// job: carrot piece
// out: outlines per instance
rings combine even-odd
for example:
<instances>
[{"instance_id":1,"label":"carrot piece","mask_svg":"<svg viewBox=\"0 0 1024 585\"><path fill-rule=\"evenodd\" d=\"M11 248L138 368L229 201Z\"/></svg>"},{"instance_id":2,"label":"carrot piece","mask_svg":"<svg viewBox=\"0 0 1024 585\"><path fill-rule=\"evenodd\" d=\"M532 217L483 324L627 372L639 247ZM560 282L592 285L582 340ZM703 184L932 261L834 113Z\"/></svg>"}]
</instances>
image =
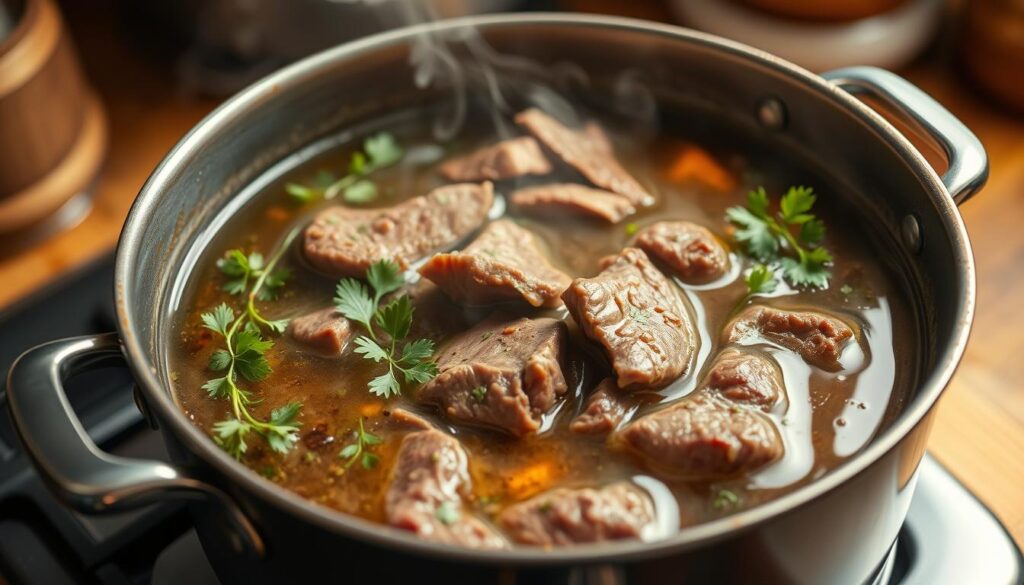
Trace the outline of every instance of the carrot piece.
<instances>
[{"instance_id":1,"label":"carrot piece","mask_svg":"<svg viewBox=\"0 0 1024 585\"><path fill-rule=\"evenodd\" d=\"M733 190L736 186L736 181L733 175L720 164L704 149L691 145L683 148L673 164L668 168L667 175L670 180L677 183L689 180L699 181L721 192L727 192Z\"/></svg>"},{"instance_id":2,"label":"carrot piece","mask_svg":"<svg viewBox=\"0 0 1024 585\"><path fill-rule=\"evenodd\" d=\"M524 499L545 490L556 479L557 471L551 461L542 461L527 466L512 473L506 481L507 491L513 500Z\"/></svg>"},{"instance_id":3,"label":"carrot piece","mask_svg":"<svg viewBox=\"0 0 1024 585\"><path fill-rule=\"evenodd\" d=\"M382 403L378 402L370 402L364 404L359 407L360 417L369 418L379 415L383 409Z\"/></svg>"},{"instance_id":4,"label":"carrot piece","mask_svg":"<svg viewBox=\"0 0 1024 585\"><path fill-rule=\"evenodd\" d=\"M287 210L280 206L274 206L267 208L265 214L267 219L278 222L286 221L290 215Z\"/></svg>"}]
</instances>

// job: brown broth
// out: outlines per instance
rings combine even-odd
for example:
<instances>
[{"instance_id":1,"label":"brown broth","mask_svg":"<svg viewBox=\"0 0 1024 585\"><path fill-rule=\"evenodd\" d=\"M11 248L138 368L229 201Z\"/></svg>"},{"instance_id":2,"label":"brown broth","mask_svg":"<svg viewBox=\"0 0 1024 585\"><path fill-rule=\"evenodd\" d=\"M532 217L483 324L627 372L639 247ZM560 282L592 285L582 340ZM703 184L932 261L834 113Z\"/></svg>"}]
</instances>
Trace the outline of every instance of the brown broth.
<instances>
[{"instance_id":1,"label":"brown broth","mask_svg":"<svg viewBox=\"0 0 1024 585\"><path fill-rule=\"evenodd\" d=\"M765 346L783 369L789 399L771 413L785 442L784 458L746 477L718 482L679 482L662 479L628 456L607 451L604 437L577 436L566 429L588 391L609 367L574 332L570 395L545 419L544 430L537 436L515 441L490 432L448 426L439 415L433 420L460 438L468 450L477 506L485 516L552 487L596 485L631 477L654 494L664 526L691 525L723 516L784 494L829 472L868 443L900 409L915 379L916 352L894 348L915 348L916 323L896 268L880 261L887 240L850 218L857 216L840 201L839 189L809 165L801 165L754 146L738 131L707 130L681 116L665 118L668 132L644 144L634 144L612 131L620 159L656 196L658 202L620 225L609 226L581 220L516 218L546 241L553 262L575 277L596 274L598 259L621 249L629 238L627 221L641 226L661 219L686 219L702 224L727 239L726 207L744 203L747 190L763 183L774 199L790 184L811 184L820 193L816 211L830 229L825 244L836 257L830 289L802 293L783 286L763 301L779 306L825 308L862 325L864 350L851 343L843 363L860 365L834 375L811 367L791 352ZM385 415L405 401L404 397L386 403L365 390L367 381L378 373L376 365L350 353L341 359L320 359L282 334L268 354L274 373L258 384L245 383L261 401L251 409L265 419L273 408L294 399L303 402L301 439L287 455L273 454L259 438L251 439L244 463L277 484L333 509L377 521L383 520L383 493L403 429ZM242 301L219 290L224 282L214 263L225 250L238 247L267 254L291 226L304 224L318 209L338 202L296 206L283 191L285 181L309 182L319 169L344 170L352 150L367 131L274 180L213 239L190 278L178 325L180 340L170 360L175 396L194 424L206 433L229 413L227 401L210 399L200 386L214 375L206 369L209 356L223 341L201 327L200 314L225 301L238 309ZM634 416L691 392L720 348L719 333L746 293L741 273L747 261L733 253L733 270L717 282L701 286L679 285L693 306L702 341L695 363L684 376L652 397ZM418 162L375 173L382 195L372 206L387 206L442 184L432 164L442 150L421 138L430 135L422 117L413 114L381 122L378 127L392 132ZM271 318L298 316L331 303L335 281L309 271L294 248L283 262L295 271L281 299L260 304ZM682 148L697 142L730 170L737 186L724 193L694 181L671 182L666 173ZM347 468L337 453L350 442L360 416L366 417L367 429L385 439L373 448L381 462L371 470L356 464ZM477 134L443 147L444 156L494 141L494 136ZM488 313L441 301L437 314L476 320ZM442 319L430 333L438 342L451 333L458 318ZM724 488L738 495L737 505L715 506L715 496ZM564 310L547 312L565 318Z\"/></svg>"}]
</instances>

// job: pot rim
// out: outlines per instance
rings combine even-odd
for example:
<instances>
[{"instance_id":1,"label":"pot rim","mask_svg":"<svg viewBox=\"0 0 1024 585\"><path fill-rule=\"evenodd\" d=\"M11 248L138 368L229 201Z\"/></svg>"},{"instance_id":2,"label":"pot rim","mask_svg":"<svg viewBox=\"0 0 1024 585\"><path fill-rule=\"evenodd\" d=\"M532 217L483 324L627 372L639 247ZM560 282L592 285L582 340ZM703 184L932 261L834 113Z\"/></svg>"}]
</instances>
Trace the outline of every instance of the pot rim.
<instances>
[{"instance_id":1,"label":"pot rim","mask_svg":"<svg viewBox=\"0 0 1024 585\"><path fill-rule=\"evenodd\" d=\"M307 57L258 81L223 103L188 132L160 163L143 186L128 215L118 245L115 269L115 300L118 328L129 364L146 397L146 403L186 446L227 478L275 506L307 522L360 541L416 554L472 563L533 565L623 562L673 554L704 546L792 511L843 485L878 461L923 421L948 385L964 353L974 315L976 295L974 258L965 227L955 204L935 171L903 135L871 108L819 76L768 53L730 40L676 26L627 18L565 13L472 16L405 27L347 43ZM956 251L952 259L963 280L963 290L958 300L958 319L931 376L921 382L913 399L893 422L858 453L823 477L771 501L727 517L680 530L677 534L657 541L600 544L548 551L516 548L509 550L484 551L427 542L409 533L325 508L265 479L229 456L186 418L158 378L155 366L148 360L144 337L135 332L133 314L136 309L130 276L135 266L145 227L165 189L188 158L217 130L284 87L296 82L327 65L401 43L427 31L448 31L465 27L498 28L519 26L553 26L598 28L636 32L686 42L746 58L797 81L862 120L903 158L932 200Z\"/></svg>"}]
</instances>

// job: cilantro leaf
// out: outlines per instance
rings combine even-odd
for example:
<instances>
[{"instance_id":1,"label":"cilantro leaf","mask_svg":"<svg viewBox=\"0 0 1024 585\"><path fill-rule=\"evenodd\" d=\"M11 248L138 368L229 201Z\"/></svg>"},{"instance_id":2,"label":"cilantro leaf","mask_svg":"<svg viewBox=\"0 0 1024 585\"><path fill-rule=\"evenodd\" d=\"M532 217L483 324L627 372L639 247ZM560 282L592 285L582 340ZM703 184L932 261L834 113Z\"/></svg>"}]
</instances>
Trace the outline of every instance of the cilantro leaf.
<instances>
[{"instance_id":1,"label":"cilantro leaf","mask_svg":"<svg viewBox=\"0 0 1024 585\"><path fill-rule=\"evenodd\" d=\"M391 260L382 260L371 265L367 271L367 280L375 292L374 299L376 304L384 296L400 288L406 282L398 264Z\"/></svg>"},{"instance_id":2,"label":"cilantro leaf","mask_svg":"<svg viewBox=\"0 0 1024 585\"><path fill-rule=\"evenodd\" d=\"M745 278L748 290L748 296L759 294L764 294L773 292L777 286L778 282L775 278L772 270L767 266L763 264L756 264L751 270Z\"/></svg>"},{"instance_id":3,"label":"cilantro leaf","mask_svg":"<svg viewBox=\"0 0 1024 585\"><path fill-rule=\"evenodd\" d=\"M353 343L357 346L354 350L355 353L363 355L366 359L370 359L378 363L382 361L389 361L390 357L389 353L378 345L375 341L365 336L360 336Z\"/></svg>"},{"instance_id":4,"label":"cilantro leaf","mask_svg":"<svg viewBox=\"0 0 1024 585\"><path fill-rule=\"evenodd\" d=\"M221 349L213 352L210 356L208 366L209 369L215 371L221 371L226 369L229 367L232 357L230 353L226 350Z\"/></svg>"},{"instance_id":5,"label":"cilantro leaf","mask_svg":"<svg viewBox=\"0 0 1024 585\"><path fill-rule=\"evenodd\" d=\"M375 317L375 321L378 326L394 340L404 339L408 334L411 328L413 313L413 308L407 295L403 295L377 311Z\"/></svg>"},{"instance_id":6,"label":"cilantro leaf","mask_svg":"<svg viewBox=\"0 0 1024 585\"><path fill-rule=\"evenodd\" d=\"M361 152L357 151L352 154L348 170L350 174L357 175L361 175L365 174L367 166L367 157Z\"/></svg>"},{"instance_id":7,"label":"cilantro leaf","mask_svg":"<svg viewBox=\"0 0 1024 585\"><path fill-rule=\"evenodd\" d=\"M210 397L215 399L222 398L227 398L229 395L230 387L225 376L208 380L202 387L207 392Z\"/></svg>"},{"instance_id":8,"label":"cilantro leaf","mask_svg":"<svg viewBox=\"0 0 1024 585\"><path fill-rule=\"evenodd\" d=\"M826 288L831 276L829 267L833 260L831 254L819 244L824 240L826 231L824 223L811 213L817 198L811 187L793 186L780 198L778 211L775 217L769 214L770 201L763 186L749 193L747 207L732 207L726 210L726 218L738 227L734 238L742 244L749 255L760 261L775 263L781 270L782 275L792 286ZM762 271L753 271L748 277L748 288L753 295L763 286L768 286L766 278Z\"/></svg>"},{"instance_id":9,"label":"cilantro leaf","mask_svg":"<svg viewBox=\"0 0 1024 585\"><path fill-rule=\"evenodd\" d=\"M374 200L378 193L376 184L366 179L362 179L345 188L342 192L343 197L346 202L353 203L365 203Z\"/></svg>"},{"instance_id":10,"label":"cilantro leaf","mask_svg":"<svg viewBox=\"0 0 1024 585\"><path fill-rule=\"evenodd\" d=\"M379 458L376 454L370 453L364 453L361 459L361 463L364 469L373 469L379 462Z\"/></svg>"},{"instance_id":11,"label":"cilantro leaf","mask_svg":"<svg viewBox=\"0 0 1024 585\"><path fill-rule=\"evenodd\" d=\"M336 294L334 301L336 307L346 318L359 323L369 330L371 321L376 310L376 303L370 296L365 286L357 280L350 278L339 280L336 289Z\"/></svg>"},{"instance_id":12,"label":"cilantro leaf","mask_svg":"<svg viewBox=\"0 0 1024 585\"><path fill-rule=\"evenodd\" d=\"M777 255L779 248L779 243L766 222L747 209L739 207L732 207L726 210L727 218L733 223L742 227L736 233L736 240L746 245L748 252L754 257L761 260L768 260Z\"/></svg>"},{"instance_id":13,"label":"cilantro leaf","mask_svg":"<svg viewBox=\"0 0 1024 585\"><path fill-rule=\"evenodd\" d=\"M227 336L227 330L235 319L233 310L225 303L221 303L212 312L204 313L200 315L205 327L223 336Z\"/></svg>"},{"instance_id":14,"label":"cilantro leaf","mask_svg":"<svg viewBox=\"0 0 1024 585\"><path fill-rule=\"evenodd\" d=\"M348 468L359 458L364 469L371 469L376 466L379 461L379 457L375 454L368 452L368 447L383 443L381 438L365 430L363 419L364 418L360 417L355 442L348 445L339 452L339 458L348 459L348 461L344 467Z\"/></svg>"},{"instance_id":15,"label":"cilantro leaf","mask_svg":"<svg viewBox=\"0 0 1024 585\"><path fill-rule=\"evenodd\" d=\"M406 364L410 365L428 359L433 356L434 350L434 344L432 340L428 339L418 339L405 345L402 352L401 356L398 361L402 364Z\"/></svg>"},{"instance_id":16,"label":"cilantro leaf","mask_svg":"<svg viewBox=\"0 0 1024 585\"><path fill-rule=\"evenodd\" d=\"M400 160L404 153L402 149L390 133L382 132L366 138L363 147L369 160L369 163L373 170L394 164Z\"/></svg>"},{"instance_id":17,"label":"cilantro leaf","mask_svg":"<svg viewBox=\"0 0 1024 585\"><path fill-rule=\"evenodd\" d=\"M406 382L412 384L422 384L428 382L438 374L438 368L436 362L421 362L409 368L402 369Z\"/></svg>"},{"instance_id":18,"label":"cilantro leaf","mask_svg":"<svg viewBox=\"0 0 1024 585\"><path fill-rule=\"evenodd\" d=\"M805 223L814 217L808 213L816 202L816 196L810 187L797 186L793 186L784 194L780 200L780 216L786 223L795 224L800 224Z\"/></svg>"},{"instance_id":19,"label":"cilantro leaf","mask_svg":"<svg viewBox=\"0 0 1024 585\"><path fill-rule=\"evenodd\" d=\"M374 378L368 383L368 387L371 393L386 399L394 395L400 394L400 386L398 381L394 374L393 370L389 369L386 373Z\"/></svg>"},{"instance_id":20,"label":"cilantro leaf","mask_svg":"<svg viewBox=\"0 0 1024 585\"><path fill-rule=\"evenodd\" d=\"M236 419L228 419L214 424L213 430L215 434L214 439L221 447L236 459L241 459L247 449L245 437L253 429L249 423Z\"/></svg>"},{"instance_id":21,"label":"cilantro leaf","mask_svg":"<svg viewBox=\"0 0 1024 585\"><path fill-rule=\"evenodd\" d=\"M285 191L298 202L303 203L307 203L313 200L321 193L321 189L311 188L294 182L290 182L285 185Z\"/></svg>"}]
</instances>

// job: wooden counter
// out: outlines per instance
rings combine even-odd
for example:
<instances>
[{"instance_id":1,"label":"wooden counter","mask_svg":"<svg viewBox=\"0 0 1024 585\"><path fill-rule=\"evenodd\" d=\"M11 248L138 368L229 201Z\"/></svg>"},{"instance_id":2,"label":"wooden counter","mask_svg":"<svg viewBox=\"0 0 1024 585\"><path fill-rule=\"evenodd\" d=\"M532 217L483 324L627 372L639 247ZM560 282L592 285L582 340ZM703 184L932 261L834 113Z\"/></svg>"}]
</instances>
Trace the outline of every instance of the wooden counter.
<instances>
[{"instance_id":1,"label":"wooden counter","mask_svg":"<svg viewBox=\"0 0 1024 585\"><path fill-rule=\"evenodd\" d=\"M990 153L991 177L985 190L962 208L974 245L979 281L978 310L971 343L954 383L942 402L931 440L931 452L995 511L1019 542L1024 545L1024 383L1024 310L1017 306L1024 290L1024 120L1002 111L974 94L963 80L942 63L926 61L902 73L937 98L978 134ZM146 177L171 146L216 103L175 94L167 67L158 67L128 49L108 11L79 7L69 19L88 73L107 106L112 126L112 146L91 214L79 226L12 257L0 258L0 307L34 291L63 272L109 250L115 244L127 210Z\"/></svg>"}]
</instances>

